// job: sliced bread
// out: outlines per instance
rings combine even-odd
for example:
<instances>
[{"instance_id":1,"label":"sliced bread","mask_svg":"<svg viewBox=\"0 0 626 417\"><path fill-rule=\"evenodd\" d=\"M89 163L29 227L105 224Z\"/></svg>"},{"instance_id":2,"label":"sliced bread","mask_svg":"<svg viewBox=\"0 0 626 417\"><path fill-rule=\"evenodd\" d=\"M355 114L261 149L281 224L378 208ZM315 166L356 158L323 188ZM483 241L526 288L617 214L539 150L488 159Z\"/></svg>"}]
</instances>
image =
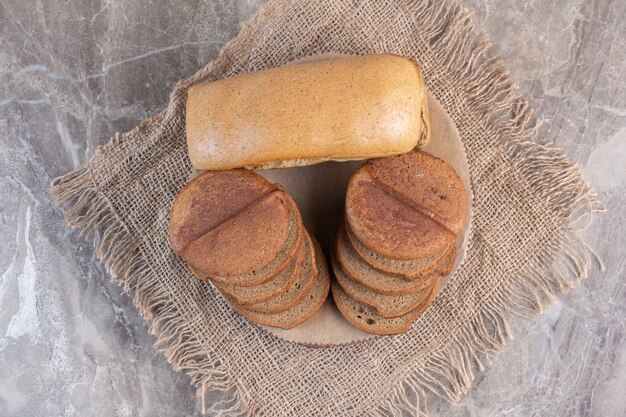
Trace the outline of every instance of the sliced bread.
<instances>
[{"instance_id":1,"label":"sliced bread","mask_svg":"<svg viewBox=\"0 0 626 417\"><path fill-rule=\"evenodd\" d=\"M431 218L382 185L372 180L368 171L361 168L350 179L346 195L345 209L347 222L355 236L369 249L386 257L397 260L407 260L428 257L441 251L454 239L454 235L436 221Z\"/></svg>"},{"instance_id":2,"label":"sliced bread","mask_svg":"<svg viewBox=\"0 0 626 417\"><path fill-rule=\"evenodd\" d=\"M169 228L169 240L173 249L178 253L190 243L209 231L215 228L246 208L277 190L277 186L271 183L259 175L251 171L243 169L225 171L207 171L187 183L177 196L173 203L170 211Z\"/></svg>"},{"instance_id":3,"label":"sliced bread","mask_svg":"<svg viewBox=\"0 0 626 417\"><path fill-rule=\"evenodd\" d=\"M423 288L411 293L403 295L386 295L378 293L350 278L346 275L337 261L333 258L333 269L337 283L353 299L359 302L375 308L377 312L381 317L388 318L398 317L404 315L417 308L420 304L428 295L432 284L438 278L434 277L426 279L427 285Z\"/></svg>"},{"instance_id":4,"label":"sliced bread","mask_svg":"<svg viewBox=\"0 0 626 417\"><path fill-rule=\"evenodd\" d=\"M254 312L271 314L281 312L289 309L302 300L315 284L319 271L319 265L325 262L321 249L305 229L304 232L304 241L306 249L305 255L297 271L298 276L286 290L279 293L273 297L261 302L246 305L244 309Z\"/></svg>"},{"instance_id":5,"label":"sliced bread","mask_svg":"<svg viewBox=\"0 0 626 417\"><path fill-rule=\"evenodd\" d=\"M307 252L307 238L300 239L299 248L294 257L286 268L275 277L264 283L258 285L245 287L229 284L222 284L215 281L215 284L225 295L236 303L244 306L251 304L260 303L270 299L286 291L293 286L300 276L300 267Z\"/></svg>"},{"instance_id":6,"label":"sliced bread","mask_svg":"<svg viewBox=\"0 0 626 417\"><path fill-rule=\"evenodd\" d=\"M315 285L305 295L298 303L289 309L278 313L262 313L250 311L235 305L235 308L246 318L257 323L273 327L277 327L285 329L290 329L303 322L317 312L327 298L330 286L330 278L328 268L323 256L319 256L318 266L319 272L315 281Z\"/></svg>"},{"instance_id":7,"label":"sliced bread","mask_svg":"<svg viewBox=\"0 0 626 417\"><path fill-rule=\"evenodd\" d=\"M462 180L452 166L440 159L426 152L416 149L411 152L393 157L373 159L364 168L373 180L391 191L396 193L429 217L433 219L457 236L463 231L466 222L468 209L467 195Z\"/></svg>"},{"instance_id":8,"label":"sliced bread","mask_svg":"<svg viewBox=\"0 0 626 417\"><path fill-rule=\"evenodd\" d=\"M444 259L440 263L436 270L436 274L439 276L446 276L451 272L455 262L456 258L456 246L453 246L448 252Z\"/></svg>"},{"instance_id":9,"label":"sliced bread","mask_svg":"<svg viewBox=\"0 0 626 417\"><path fill-rule=\"evenodd\" d=\"M376 292L387 295L404 295L414 293L427 286L429 282L428 278L414 280L410 281L400 277L382 272L372 267L361 258L348 241L344 225L338 232L336 237L334 255L346 275L352 279Z\"/></svg>"},{"instance_id":10,"label":"sliced bread","mask_svg":"<svg viewBox=\"0 0 626 417\"><path fill-rule=\"evenodd\" d=\"M423 151L414 150L406 154L390 157L373 159L365 164L354 173L349 182L346 194L346 219L356 237L370 250L391 259L408 260L428 257L442 251L463 229L467 218L468 202L462 180L449 164Z\"/></svg>"},{"instance_id":11,"label":"sliced bread","mask_svg":"<svg viewBox=\"0 0 626 417\"><path fill-rule=\"evenodd\" d=\"M347 321L359 329L368 333L383 335L402 333L408 330L410 326L428 307L431 303L435 295L436 285L435 281L428 289L429 293L418 307L404 315L398 317L388 318L381 317L374 308L353 299L335 282L332 286L333 297L338 308Z\"/></svg>"},{"instance_id":12,"label":"sliced bread","mask_svg":"<svg viewBox=\"0 0 626 417\"><path fill-rule=\"evenodd\" d=\"M346 223L345 228L349 243L358 255L369 265L373 268L385 273L393 275L409 280L416 280L432 274L439 261L445 258L455 245L455 241L453 239L446 248L440 252L425 258L410 260L398 260L389 258L374 252L370 250L361 243L351 231L350 227Z\"/></svg>"},{"instance_id":13,"label":"sliced bread","mask_svg":"<svg viewBox=\"0 0 626 417\"><path fill-rule=\"evenodd\" d=\"M291 197L284 191L284 197L288 204L289 220L288 235L276 257L270 263L263 265L258 265L249 272L242 275L236 275L226 276L218 274L208 274L214 282L242 286L252 286L262 284L272 279L285 269L293 258L298 250L304 227L302 221L299 210ZM245 252L238 249L236 251L241 257L245 257ZM247 238L245 234L238 239L243 240Z\"/></svg>"}]
</instances>

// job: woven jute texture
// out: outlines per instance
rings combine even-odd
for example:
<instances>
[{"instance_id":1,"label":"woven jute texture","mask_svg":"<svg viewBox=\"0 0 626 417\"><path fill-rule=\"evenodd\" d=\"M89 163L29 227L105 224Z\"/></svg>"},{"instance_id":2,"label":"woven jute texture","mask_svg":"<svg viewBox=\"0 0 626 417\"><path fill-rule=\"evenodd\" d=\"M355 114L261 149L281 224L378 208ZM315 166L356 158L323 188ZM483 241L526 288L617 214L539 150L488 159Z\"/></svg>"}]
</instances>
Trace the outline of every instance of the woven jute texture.
<instances>
[{"instance_id":1,"label":"woven jute texture","mask_svg":"<svg viewBox=\"0 0 626 417\"><path fill-rule=\"evenodd\" d=\"M453 1L352 0L342 1L270 0L213 61L174 88L167 109L99 148L88 163L53 182L52 193L66 209L67 223L94 241L96 252L115 281L131 294L157 340L156 345L175 369L189 373L207 411L221 415L304 416L341 416L426 414L426 398L435 394L454 402L467 391L485 359L502 349L510 333L506 323L510 314L535 315L545 303L586 275L594 254L577 236L573 226L591 215L598 203L589 186L560 150L536 144L536 119L485 40L476 32L466 11ZM184 106L188 85L278 66L299 58L326 52L353 54L391 53L415 57L423 66L427 86L449 114L458 129L468 157L474 196L472 230L464 262L431 307L406 334L375 338L350 346L310 348L281 340L238 316L210 284L197 282L168 244L167 229L170 205L192 170L186 154Z\"/></svg>"}]
</instances>

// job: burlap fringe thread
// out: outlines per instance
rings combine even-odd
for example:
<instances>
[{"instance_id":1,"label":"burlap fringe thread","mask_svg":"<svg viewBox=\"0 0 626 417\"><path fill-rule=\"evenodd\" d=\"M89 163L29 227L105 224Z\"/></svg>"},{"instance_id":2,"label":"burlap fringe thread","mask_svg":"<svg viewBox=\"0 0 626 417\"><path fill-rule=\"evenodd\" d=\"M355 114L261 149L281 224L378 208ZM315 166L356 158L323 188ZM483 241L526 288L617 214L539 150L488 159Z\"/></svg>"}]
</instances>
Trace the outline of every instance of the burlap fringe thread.
<instances>
[{"instance_id":1,"label":"burlap fringe thread","mask_svg":"<svg viewBox=\"0 0 626 417\"><path fill-rule=\"evenodd\" d=\"M596 255L576 234L573 226L582 217L587 217L599 210L599 201L576 167L572 166L561 150L525 141L535 133L538 124L529 105L522 97L498 59L494 58L489 43L482 40L474 27L469 14L460 5L436 4L420 1L416 13L435 55L450 73L467 81L467 98L486 123L487 128L509 139L501 145L527 183L530 189L572 216L551 243L531 259L514 275L506 281L506 288L490 300L482 311L459 331L445 348L426 358L420 366L412 370L371 415L401 416L404 412L425 417L427 392L431 392L452 402L458 401L470 388L476 371L484 371L484 361L503 349L511 336L506 317L511 313L530 318L543 311L545 304L557 301L557 295L570 288L579 280L586 277L592 260ZM162 351L175 370L189 374L203 401L203 412L213 412L223 416L236 416L255 412L246 407L248 402L217 357L209 357L176 309L142 257L138 242L129 232L104 195L95 187L87 164L81 168L54 181L51 194L67 209L65 219L70 226L80 230L80 237L91 240L96 248L96 255L116 282L128 293L134 293L134 302L144 316L151 321L150 332L157 337L156 348ZM205 391L222 390L226 399L206 410ZM181 101L180 91L196 79L197 75L179 84L171 96L171 101ZM254 19L258 19L272 3L265 4ZM166 113L154 117L167 117Z\"/></svg>"}]
</instances>

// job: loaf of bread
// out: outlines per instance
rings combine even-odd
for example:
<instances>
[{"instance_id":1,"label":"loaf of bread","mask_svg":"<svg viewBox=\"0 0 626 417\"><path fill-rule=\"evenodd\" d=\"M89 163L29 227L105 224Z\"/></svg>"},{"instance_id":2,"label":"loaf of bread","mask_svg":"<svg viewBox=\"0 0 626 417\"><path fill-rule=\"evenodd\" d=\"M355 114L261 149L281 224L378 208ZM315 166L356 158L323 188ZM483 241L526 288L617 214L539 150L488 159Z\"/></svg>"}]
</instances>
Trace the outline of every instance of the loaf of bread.
<instances>
[{"instance_id":1,"label":"loaf of bread","mask_svg":"<svg viewBox=\"0 0 626 417\"><path fill-rule=\"evenodd\" d=\"M197 84L189 87L186 108L186 130L189 157L194 168L201 170L221 170L240 167L269 168L300 166L332 160L340 161L365 159L402 154L426 144L429 139L428 113L425 89L421 70L416 60L394 55L372 55L338 58L297 64L236 76L210 83Z\"/></svg>"}]
</instances>

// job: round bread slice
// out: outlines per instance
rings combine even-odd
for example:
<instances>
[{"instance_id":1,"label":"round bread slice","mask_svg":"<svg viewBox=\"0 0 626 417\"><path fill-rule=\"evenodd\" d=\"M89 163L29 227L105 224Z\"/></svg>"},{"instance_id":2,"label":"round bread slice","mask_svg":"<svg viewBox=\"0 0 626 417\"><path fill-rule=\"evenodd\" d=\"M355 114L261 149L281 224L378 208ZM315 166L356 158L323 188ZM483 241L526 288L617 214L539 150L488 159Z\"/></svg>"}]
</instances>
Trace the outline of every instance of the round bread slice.
<instances>
[{"instance_id":1,"label":"round bread slice","mask_svg":"<svg viewBox=\"0 0 626 417\"><path fill-rule=\"evenodd\" d=\"M430 282L427 276L422 279L408 280L403 278L382 272L372 267L362 259L350 244L343 225L336 235L334 255L343 271L349 278L370 289L381 294L392 296L405 295L414 293L429 285Z\"/></svg>"},{"instance_id":2,"label":"round bread slice","mask_svg":"<svg viewBox=\"0 0 626 417\"><path fill-rule=\"evenodd\" d=\"M468 207L467 194L461 179L453 167L444 161L424 151L417 150L395 157L372 159L365 169L375 181L406 199L408 203L415 207L457 236L463 231L467 219Z\"/></svg>"},{"instance_id":3,"label":"round bread slice","mask_svg":"<svg viewBox=\"0 0 626 417\"><path fill-rule=\"evenodd\" d=\"M169 240L172 247L179 254L186 246L206 233L214 229L245 209L278 190L278 187L252 171L241 169L226 171L207 171L187 183L179 193L173 203L170 211L169 228Z\"/></svg>"},{"instance_id":4,"label":"round bread slice","mask_svg":"<svg viewBox=\"0 0 626 417\"><path fill-rule=\"evenodd\" d=\"M330 278L328 268L323 256L318 256L317 261L319 272L315 281L315 285L311 289L296 305L285 311L277 313L259 313L246 310L239 306L234 307L246 318L257 323L273 327L278 327L284 329L290 329L305 321L318 311L328 296L330 285Z\"/></svg>"},{"instance_id":5,"label":"round bread slice","mask_svg":"<svg viewBox=\"0 0 626 417\"><path fill-rule=\"evenodd\" d=\"M192 180L177 196L170 213L169 236L172 247L194 269L215 279L232 278L228 283L242 285L255 285L266 281L286 267L297 247L301 221L299 212L290 196L281 188L270 183L261 176L246 170L239 169L222 172L207 172Z\"/></svg>"},{"instance_id":6,"label":"round bread slice","mask_svg":"<svg viewBox=\"0 0 626 417\"><path fill-rule=\"evenodd\" d=\"M305 228L304 237L306 252L303 261L299 266L297 279L284 291L265 301L246 305L244 309L254 312L271 314L281 312L289 309L302 300L315 284L319 271L319 264L325 262L318 243L313 240Z\"/></svg>"},{"instance_id":7,"label":"round bread slice","mask_svg":"<svg viewBox=\"0 0 626 417\"><path fill-rule=\"evenodd\" d=\"M213 281L219 284L228 284L242 286L253 286L262 284L267 282L275 277L285 269L293 259L299 247L301 239L303 239L303 225L299 210L291 197L285 192L284 194L288 209L289 215L289 220L288 235L276 257L270 263L263 265L258 265L248 273L241 275L236 275L226 276L218 274L208 274ZM246 253L241 249L236 249L236 253L242 258L246 258ZM245 235L240 237L240 241L248 238Z\"/></svg>"},{"instance_id":8,"label":"round bread slice","mask_svg":"<svg viewBox=\"0 0 626 417\"><path fill-rule=\"evenodd\" d=\"M359 302L375 308L377 312L381 317L390 318L401 316L408 313L418 307L425 297L429 294L429 290L433 282L438 278L432 277L427 279L427 285L423 288L411 293L403 295L386 295L378 293L348 277L344 272L338 262L334 258L333 263L333 269L335 276L337 282L341 287L350 297Z\"/></svg>"},{"instance_id":9,"label":"round bread slice","mask_svg":"<svg viewBox=\"0 0 626 417\"><path fill-rule=\"evenodd\" d=\"M406 332L410 326L430 305L435 296L436 282L428 289L429 293L417 308L404 315L398 317L388 318L381 317L374 308L353 299L335 282L332 286L333 297L339 310L347 321L357 328L365 332L373 334L382 335L396 334Z\"/></svg>"},{"instance_id":10,"label":"round bread slice","mask_svg":"<svg viewBox=\"0 0 626 417\"><path fill-rule=\"evenodd\" d=\"M373 268L387 274L393 275L408 280L416 280L432 274L441 261L446 258L455 246L455 242L453 239L444 250L425 258L410 260L402 260L392 259L371 251L360 242L347 225L344 225L349 242L351 246L364 262Z\"/></svg>"},{"instance_id":11,"label":"round bread slice","mask_svg":"<svg viewBox=\"0 0 626 417\"><path fill-rule=\"evenodd\" d=\"M296 283L300 276L300 267L304 260L307 250L306 238L300 239L299 248L295 256L290 262L287 267L275 277L264 283L258 285L246 287L228 284L214 283L225 295L236 303L243 306L263 302L285 292Z\"/></svg>"},{"instance_id":12,"label":"round bread slice","mask_svg":"<svg viewBox=\"0 0 626 417\"><path fill-rule=\"evenodd\" d=\"M346 195L346 219L353 233L368 249L391 259L408 260L429 257L442 251L463 229L467 215L467 197L461 179L451 166L439 159L425 152L415 150L404 155L372 160L362 166L350 179Z\"/></svg>"}]
</instances>

